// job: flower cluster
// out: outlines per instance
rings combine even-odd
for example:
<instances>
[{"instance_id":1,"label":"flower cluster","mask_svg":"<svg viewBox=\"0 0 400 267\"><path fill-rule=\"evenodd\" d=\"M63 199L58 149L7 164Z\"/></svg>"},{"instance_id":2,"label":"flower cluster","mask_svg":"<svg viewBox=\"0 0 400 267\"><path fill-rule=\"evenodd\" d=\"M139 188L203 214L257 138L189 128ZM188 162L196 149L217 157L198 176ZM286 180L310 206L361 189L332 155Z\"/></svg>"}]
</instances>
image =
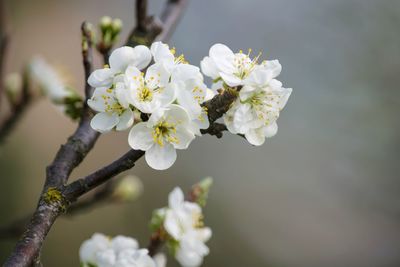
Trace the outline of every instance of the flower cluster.
<instances>
[{"instance_id":1,"label":"flower cluster","mask_svg":"<svg viewBox=\"0 0 400 267\"><path fill-rule=\"evenodd\" d=\"M203 226L203 216L201 207L196 203L185 201L183 193L180 188L176 188L169 194L168 203L168 207L157 210L155 216L158 220L158 225L154 228L160 227L165 230L167 237L167 241L172 252L180 264L185 267L196 267L201 265L203 261L203 257L209 254L209 250L205 243L210 239L212 234L211 229Z\"/></svg>"},{"instance_id":2,"label":"flower cluster","mask_svg":"<svg viewBox=\"0 0 400 267\"><path fill-rule=\"evenodd\" d=\"M176 149L186 149L196 136L202 135L200 130L210 127L206 109L200 104L210 99L218 92L225 90L234 90L239 96L222 119L231 133L244 135L252 145L262 145L266 138L275 135L277 131L276 121L281 110L285 105L291 93L291 89L283 88L281 82L275 79L279 75L282 68L277 60L259 62L260 54L252 59L249 53L233 53L226 45L216 44L210 48L209 55L201 61L201 72L213 79L212 91L205 85L199 68L187 63L183 55L175 56L175 50L160 42L154 42L150 48L141 45L134 47L122 47L113 51L109 59L109 66L94 71L88 79L88 83L96 89L88 104L93 110L98 112L91 121L92 128L100 132L107 132L113 130L121 131L131 128L128 139L129 145L134 149L145 151L145 159L152 168L160 170L170 168L177 158Z\"/></svg>"},{"instance_id":3,"label":"flower cluster","mask_svg":"<svg viewBox=\"0 0 400 267\"><path fill-rule=\"evenodd\" d=\"M88 104L92 109L98 112L91 121L92 128L100 132L107 132L114 129L118 131L125 130L133 126L129 134L129 143L132 148L146 151L145 156L147 163L154 169L167 169L176 161L176 149L186 149L196 135L200 135L200 129L208 128L208 119L200 104L206 100L207 90L200 69L186 62L183 55L176 57L174 49L170 49L167 45L156 41L150 48L140 45L134 48L128 47L122 47L113 51L109 59L109 65L102 69L95 70L88 79L88 83L96 89ZM148 66L153 59L154 64Z\"/></svg>"},{"instance_id":4,"label":"flower cluster","mask_svg":"<svg viewBox=\"0 0 400 267\"><path fill-rule=\"evenodd\" d=\"M81 264L84 267L133 267L131 266L140 267L165 267L166 263L165 255L161 254L156 255L154 259L149 256L147 249L138 249L138 242L132 238L124 236L117 236L112 239L100 233L95 233L91 238L83 242L80 248L79 253Z\"/></svg>"},{"instance_id":5,"label":"flower cluster","mask_svg":"<svg viewBox=\"0 0 400 267\"><path fill-rule=\"evenodd\" d=\"M283 88L281 82L275 79L280 73L282 68L278 60L266 61L258 63L260 54L253 59L250 57L251 49L247 55L241 51L238 53L234 53L226 46L222 44L216 44L210 48L209 56L204 58L201 63L201 67L204 74L214 79L214 87L226 86L239 88L239 96L228 111L223 117L225 124L230 132L236 134L243 134L250 143L258 146L263 144L266 137L273 137L277 132L277 120L291 93L292 89Z\"/></svg>"}]
</instances>

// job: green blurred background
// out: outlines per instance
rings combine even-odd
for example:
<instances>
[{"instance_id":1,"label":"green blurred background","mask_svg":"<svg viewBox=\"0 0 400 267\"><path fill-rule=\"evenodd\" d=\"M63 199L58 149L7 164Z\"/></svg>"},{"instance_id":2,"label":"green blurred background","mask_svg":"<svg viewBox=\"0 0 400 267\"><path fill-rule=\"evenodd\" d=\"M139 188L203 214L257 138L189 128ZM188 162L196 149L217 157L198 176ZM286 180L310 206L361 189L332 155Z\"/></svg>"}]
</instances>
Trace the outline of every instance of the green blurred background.
<instances>
[{"instance_id":1,"label":"green blurred background","mask_svg":"<svg viewBox=\"0 0 400 267\"><path fill-rule=\"evenodd\" d=\"M170 43L193 64L198 64L213 43L222 42L235 49L262 51L265 58L280 60L284 68L280 79L286 87L293 87L294 91L278 122L280 128L277 136L269 140L261 147L253 147L240 138L227 134L221 140L208 136L196 139L188 150L179 152L177 161L171 169L161 172L150 169L142 159L131 172L140 177L144 184L144 194L134 203L105 206L75 217L59 219L49 234L43 250L43 265L61 267L78 266L78 247L96 230L110 235L121 234L135 236L144 247L149 237L148 223L152 210L165 205L168 193L177 185L186 189L204 176L214 176L215 182L205 213L205 222L214 230L210 243L211 253L205 260L205 266L338 267L400 267L400 166L399 162L400 100L400 0L192 0ZM95 22L104 14L124 20L123 41L134 24L133 1L80 0L68 1L42 0L31 1L9 0L7 4L12 33L7 62L7 71L17 71L32 55L41 54L69 74L69 81L78 88L83 88L83 71L80 54L80 25L83 20ZM0 148L0 225L4 225L33 210L44 180L45 169L59 147L76 126L44 99L33 105L6 144ZM80 177L111 161L128 150L127 133L104 134L85 161L72 175L73 179ZM0 240L0 262L4 261L14 244L15 240ZM151 13L159 13L165 1L149 0ZM170 260L169 266L178 266Z\"/></svg>"}]
</instances>

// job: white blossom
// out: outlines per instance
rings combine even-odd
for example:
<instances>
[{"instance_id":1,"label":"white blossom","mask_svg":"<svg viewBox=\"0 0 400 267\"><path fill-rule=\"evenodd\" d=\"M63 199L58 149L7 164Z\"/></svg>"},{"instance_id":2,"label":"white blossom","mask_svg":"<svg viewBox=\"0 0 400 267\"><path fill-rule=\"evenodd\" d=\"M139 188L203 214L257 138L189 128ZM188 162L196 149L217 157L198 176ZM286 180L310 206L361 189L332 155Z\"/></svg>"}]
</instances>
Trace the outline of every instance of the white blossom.
<instances>
[{"instance_id":1,"label":"white blossom","mask_svg":"<svg viewBox=\"0 0 400 267\"><path fill-rule=\"evenodd\" d=\"M280 74L281 66L278 61L274 61L266 61L261 65L257 66L244 82L244 86L239 93L239 97L224 116L224 121L229 131L235 134L244 134L246 138L251 144L259 146L263 144L266 137L271 137L275 135L277 131L277 121L280 112L285 105L293 89L287 89L282 87L282 83L275 79Z\"/></svg>"},{"instance_id":2,"label":"white blossom","mask_svg":"<svg viewBox=\"0 0 400 267\"><path fill-rule=\"evenodd\" d=\"M209 251L208 247L204 244L211 238L211 229L203 226L202 218L203 218L201 207L196 203L189 202L184 200L184 196L182 191L180 188L176 188L169 194L169 205L165 213L164 227L168 234L175 240L179 242L179 245L175 257L184 267L198 267L202 262L204 256L208 255Z\"/></svg>"},{"instance_id":3,"label":"white blossom","mask_svg":"<svg viewBox=\"0 0 400 267\"><path fill-rule=\"evenodd\" d=\"M210 77L216 81L221 79L229 86L233 87L243 85L244 80L246 79L253 70L257 64L260 54L251 60L250 55L251 49L248 54L244 54L241 50L239 53L234 53L230 48L225 45L221 44L215 44L210 48L209 52L209 56L206 56L201 62L201 67L202 71L205 75Z\"/></svg>"},{"instance_id":4,"label":"white blossom","mask_svg":"<svg viewBox=\"0 0 400 267\"><path fill-rule=\"evenodd\" d=\"M140 122L131 129L128 139L130 146L134 149L146 151L145 158L150 167L159 170L163 170L169 168L175 162L177 155L175 149L186 149L195 137L193 132L190 129L190 119L185 109L175 104L168 106L170 107L158 109L152 114L147 122Z\"/></svg>"}]
</instances>

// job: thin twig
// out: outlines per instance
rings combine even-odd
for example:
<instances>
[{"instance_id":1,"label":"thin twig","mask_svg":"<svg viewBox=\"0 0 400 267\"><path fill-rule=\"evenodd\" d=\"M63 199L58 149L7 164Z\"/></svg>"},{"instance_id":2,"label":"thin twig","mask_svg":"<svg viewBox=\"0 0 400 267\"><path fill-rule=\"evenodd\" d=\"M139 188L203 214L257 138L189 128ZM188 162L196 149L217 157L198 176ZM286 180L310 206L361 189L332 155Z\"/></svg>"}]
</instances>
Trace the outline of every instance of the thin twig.
<instances>
[{"instance_id":1,"label":"thin twig","mask_svg":"<svg viewBox=\"0 0 400 267\"><path fill-rule=\"evenodd\" d=\"M6 50L8 42L8 36L6 32L6 19L5 15L6 15L5 9L4 2L3 0L0 0L0 108L2 101L2 97L4 93L4 68L5 62Z\"/></svg>"},{"instance_id":2,"label":"thin twig","mask_svg":"<svg viewBox=\"0 0 400 267\"><path fill-rule=\"evenodd\" d=\"M33 97L30 92L29 84L29 80L27 70L24 70L23 75L23 82L21 94L18 99L16 103L11 106L11 110L9 116L5 119L0 127L0 144L4 141L9 134L11 132L22 117L23 114L27 109L32 101Z\"/></svg>"}]
</instances>

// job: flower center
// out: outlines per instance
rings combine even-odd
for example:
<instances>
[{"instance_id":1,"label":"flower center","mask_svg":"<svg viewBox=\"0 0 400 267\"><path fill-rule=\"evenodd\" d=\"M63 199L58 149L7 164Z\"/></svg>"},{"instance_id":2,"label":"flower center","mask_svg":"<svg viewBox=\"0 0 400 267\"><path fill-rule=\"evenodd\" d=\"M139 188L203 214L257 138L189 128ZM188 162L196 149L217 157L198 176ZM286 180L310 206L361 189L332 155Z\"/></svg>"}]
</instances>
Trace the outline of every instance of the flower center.
<instances>
[{"instance_id":1,"label":"flower center","mask_svg":"<svg viewBox=\"0 0 400 267\"><path fill-rule=\"evenodd\" d=\"M154 142L161 146L162 148L164 145L164 141L177 144L179 143L179 139L171 134L176 134L176 124L170 123L164 120L154 126L153 129L152 135Z\"/></svg>"},{"instance_id":2,"label":"flower center","mask_svg":"<svg viewBox=\"0 0 400 267\"><path fill-rule=\"evenodd\" d=\"M153 98L153 94L152 90L151 90L146 86L144 86L140 88L138 92L138 99L143 102L148 102L152 100Z\"/></svg>"},{"instance_id":3,"label":"flower center","mask_svg":"<svg viewBox=\"0 0 400 267\"><path fill-rule=\"evenodd\" d=\"M261 55L261 51L255 58L251 59L250 56L252 49L248 49L248 54L242 54L244 53L241 49L237 55L236 53L234 60L234 64L237 70L238 71L233 74L235 75L242 80L248 77L248 76L258 63L258 61Z\"/></svg>"},{"instance_id":4,"label":"flower center","mask_svg":"<svg viewBox=\"0 0 400 267\"><path fill-rule=\"evenodd\" d=\"M113 98L109 95L103 95L101 96L104 102L105 108L105 112L110 113L116 113L119 115L120 115L124 112L124 108L114 99L113 100L115 101L109 101ZM108 89L107 92L108 92L112 89Z\"/></svg>"}]
</instances>

